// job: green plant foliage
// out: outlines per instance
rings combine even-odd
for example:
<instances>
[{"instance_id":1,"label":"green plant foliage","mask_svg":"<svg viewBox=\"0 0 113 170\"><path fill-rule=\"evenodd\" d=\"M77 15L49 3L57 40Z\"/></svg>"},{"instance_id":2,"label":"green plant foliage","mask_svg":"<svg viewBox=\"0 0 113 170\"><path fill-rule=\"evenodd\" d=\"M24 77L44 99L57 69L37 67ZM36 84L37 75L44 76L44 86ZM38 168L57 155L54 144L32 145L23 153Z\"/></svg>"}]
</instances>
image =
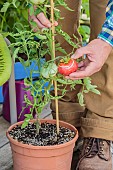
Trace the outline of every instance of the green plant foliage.
<instances>
[{"instance_id":1,"label":"green plant foliage","mask_svg":"<svg viewBox=\"0 0 113 170\"><path fill-rule=\"evenodd\" d=\"M24 25L28 25L29 27L28 22L28 16L27 7L28 3L27 0L25 1L21 0L17 1L19 0L0 0L0 32L11 32L15 30L15 23L18 23Z\"/></svg>"},{"instance_id":2,"label":"green plant foliage","mask_svg":"<svg viewBox=\"0 0 113 170\"><path fill-rule=\"evenodd\" d=\"M81 25L79 28L79 31L82 37L82 41L86 43L88 43L90 34L90 30L89 26L85 25Z\"/></svg>"},{"instance_id":3,"label":"green plant foliage","mask_svg":"<svg viewBox=\"0 0 113 170\"><path fill-rule=\"evenodd\" d=\"M82 0L81 11L80 23L79 32L82 37L83 43L88 43L90 34L90 30L89 17L90 17L89 12L89 0Z\"/></svg>"},{"instance_id":4,"label":"green plant foliage","mask_svg":"<svg viewBox=\"0 0 113 170\"><path fill-rule=\"evenodd\" d=\"M82 3L81 14L86 14L88 18L89 16L89 0L82 0Z\"/></svg>"},{"instance_id":5,"label":"green plant foliage","mask_svg":"<svg viewBox=\"0 0 113 170\"><path fill-rule=\"evenodd\" d=\"M2 35L0 33L0 86L1 86L10 78L12 66L12 61L11 57L10 52L4 39Z\"/></svg>"},{"instance_id":6,"label":"green plant foliage","mask_svg":"<svg viewBox=\"0 0 113 170\"><path fill-rule=\"evenodd\" d=\"M74 40L77 39L74 35L73 40L67 33L62 30L61 26L57 26L55 29L55 37L58 35L62 36L67 43L73 48L71 53L69 54L61 47L59 43L55 41L55 51L61 51L61 56L54 57L53 45L53 41L52 37L53 37L52 29L45 28L41 30L39 28L36 33L28 27L29 24L25 16L24 18L22 14L24 10L29 11L29 15L36 15L40 12L43 12L47 18L51 20L50 7L51 9L50 1L48 0L42 1L42 3L36 5L38 10L34 10L34 4L32 4L30 0L26 1L8 0L7 2L1 3L2 7L1 6L1 11L4 15L2 19L1 32L12 40L11 43L10 48L13 54L13 58L16 60L17 59L22 63L25 69L31 65L32 61L34 61L35 65L33 69L30 70L30 75L24 79L24 83L26 87L24 90L28 91L29 90L33 99L29 100L25 94L24 100L25 98L26 107L30 105L30 115L26 115L24 123L21 127L25 127L32 118L34 111L37 115L37 120L36 124L37 128L37 132L39 131L40 123L40 115L43 109L48 103L49 101L62 98L67 91L67 85L70 85L71 89L76 91L76 85L80 84L82 87L80 93L78 93L78 98L80 105L84 106L84 96L83 98L84 93L92 92L100 94L98 90L97 91L97 86L91 84L90 78L86 78L82 80L68 80L62 75L57 72L57 64L58 60L63 58L65 53L65 57L68 57L73 54L78 45L74 43ZM54 15L56 21L61 18L59 9L59 6L62 6L68 10L71 10L67 5L64 0L56 0L54 6L55 4ZM54 96L49 92L54 89L54 81L57 81L59 84L57 88L61 95L57 96ZM14 11L10 13L14 14L13 15L12 30L10 23L7 23L8 19L8 15L10 10ZM46 54L52 58L48 61L42 61ZM26 61L20 57L20 54L24 54L26 57ZM30 22L31 23L33 30L36 25L34 21ZM33 80L33 74L39 75L36 80ZM14 17L15 11L18 15ZM38 65L38 70L35 69ZM60 88L61 85L64 88ZM17 22L14 24L15 20ZM25 26L26 21L27 25Z\"/></svg>"}]
</instances>

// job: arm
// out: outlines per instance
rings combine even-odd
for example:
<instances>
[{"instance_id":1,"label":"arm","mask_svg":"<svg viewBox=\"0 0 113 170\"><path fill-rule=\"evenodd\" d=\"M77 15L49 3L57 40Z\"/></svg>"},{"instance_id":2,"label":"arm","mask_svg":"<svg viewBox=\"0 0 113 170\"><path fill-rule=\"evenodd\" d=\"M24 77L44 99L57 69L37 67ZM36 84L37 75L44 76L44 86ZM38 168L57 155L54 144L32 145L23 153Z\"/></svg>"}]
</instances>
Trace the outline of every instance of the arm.
<instances>
[{"instance_id":1,"label":"arm","mask_svg":"<svg viewBox=\"0 0 113 170\"><path fill-rule=\"evenodd\" d=\"M112 49L113 43L113 1L111 0L110 0L107 7L106 17L106 21L105 22L103 25L101 33L98 35L98 39L96 39L90 42L87 46L79 48L72 57L76 59L82 57L85 53L87 56L83 61L79 63L79 69L78 71L71 74L66 78L73 79L80 79L85 77L90 76L93 74L97 72L101 69L109 55Z\"/></svg>"},{"instance_id":2,"label":"arm","mask_svg":"<svg viewBox=\"0 0 113 170\"><path fill-rule=\"evenodd\" d=\"M106 20L104 24L103 25L101 33L98 35L98 39L99 38L103 40L112 46L113 46L113 0L110 0L106 9Z\"/></svg>"}]
</instances>

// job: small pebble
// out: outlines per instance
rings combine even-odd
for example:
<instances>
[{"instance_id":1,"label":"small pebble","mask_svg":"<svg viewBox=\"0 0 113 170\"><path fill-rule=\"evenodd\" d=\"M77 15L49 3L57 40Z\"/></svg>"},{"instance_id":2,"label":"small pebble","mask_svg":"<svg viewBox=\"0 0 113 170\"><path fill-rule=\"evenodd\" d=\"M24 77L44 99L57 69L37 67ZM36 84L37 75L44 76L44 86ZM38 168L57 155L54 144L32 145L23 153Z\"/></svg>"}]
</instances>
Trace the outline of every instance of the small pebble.
<instances>
[{"instance_id":1,"label":"small pebble","mask_svg":"<svg viewBox=\"0 0 113 170\"><path fill-rule=\"evenodd\" d=\"M64 127L60 127L59 131L59 135L57 135L57 129L55 124L46 123L42 123L41 126L40 131L39 129L39 134L36 134L36 125L32 123L30 123L23 129L21 129L21 126L17 126L10 131L9 133L12 138L18 141L23 143L24 144L30 144L36 146L46 146L62 144L67 142L71 140L75 137L75 133L69 129L68 129Z\"/></svg>"}]
</instances>

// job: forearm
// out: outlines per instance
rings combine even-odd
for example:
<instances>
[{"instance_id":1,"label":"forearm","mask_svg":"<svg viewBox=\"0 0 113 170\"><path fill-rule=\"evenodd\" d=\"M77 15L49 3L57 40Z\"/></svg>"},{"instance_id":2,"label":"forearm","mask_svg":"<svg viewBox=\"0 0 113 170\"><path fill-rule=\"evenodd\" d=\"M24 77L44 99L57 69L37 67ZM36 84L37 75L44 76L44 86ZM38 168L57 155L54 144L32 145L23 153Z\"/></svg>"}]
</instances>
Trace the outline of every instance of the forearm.
<instances>
[{"instance_id":1,"label":"forearm","mask_svg":"<svg viewBox=\"0 0 113 170\"><path fill-rule=\"evenodd\" d=\"M105 41L113 47L113 0L110 0L106 9L106 19L103 25L102 30L98 36L98 38L99 38Z\"/></svg>"}]
</instances>

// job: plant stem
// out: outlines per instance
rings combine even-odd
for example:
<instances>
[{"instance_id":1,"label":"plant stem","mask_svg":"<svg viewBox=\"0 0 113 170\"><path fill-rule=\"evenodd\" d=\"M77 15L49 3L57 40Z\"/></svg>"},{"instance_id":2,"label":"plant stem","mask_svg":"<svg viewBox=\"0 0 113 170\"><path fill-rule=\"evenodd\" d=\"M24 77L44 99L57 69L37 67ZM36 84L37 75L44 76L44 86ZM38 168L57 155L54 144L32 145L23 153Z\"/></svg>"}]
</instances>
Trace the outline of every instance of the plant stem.
<instances>
[{"instance_id":1,"label":"plant stem","mask_svg":"<svg viewBox=\"0 0 113 170\"><path fill-rule=\"evenodd\" d=\"M3 31L3 27L4 23L5 14L4 12L3 18L1 23L1 27L0 31L2 32Z\"/></svg>"},{"instance_id":2,"label":"plant stem","mask_svg":"<svg viewBox=\"0 0 113 170\"><path fill-rule=\"evenodd\" d=\"M38 113L36 108L35 107L36 117L36 130L37 134L39 134L39 130L41 125L40 120L38 116Z\"/></svg>"},{"instance_id":3,"label":"plant stem","mask_svg":"<svg viewBox=\"0 0 113 170\"><path fill-rule=\"evenodd\" d=\"M52 44L53 54L50 54L54 57L52 58L55 58L55 35L54 37L55 32L54 19L54 4L53 0L51 0L51 16L52 28L51 26L52 34ZM56 97L55 101L56 109L56 118L57 130L57 134L59 134L59 117L58 104L58 100ZM57 81L54 81L55 92L55 96L58 96L57 87Z\"/></svg>"}]
</instances>

